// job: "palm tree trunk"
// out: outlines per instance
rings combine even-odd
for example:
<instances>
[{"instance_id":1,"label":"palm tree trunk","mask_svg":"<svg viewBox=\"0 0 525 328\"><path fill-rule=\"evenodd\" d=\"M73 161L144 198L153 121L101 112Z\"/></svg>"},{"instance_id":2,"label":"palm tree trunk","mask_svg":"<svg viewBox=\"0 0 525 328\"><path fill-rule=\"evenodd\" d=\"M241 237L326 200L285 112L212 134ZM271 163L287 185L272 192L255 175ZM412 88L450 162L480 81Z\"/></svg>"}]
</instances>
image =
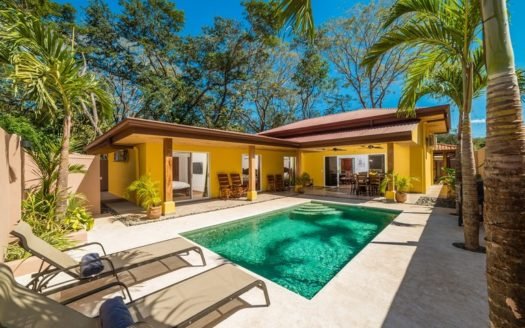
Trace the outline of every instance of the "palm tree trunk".
<instances>
[{"instance_id":1,"label":"palm tree trunk","mask_svg":"<svg viewBox=\"0 0 525 328\"><path fill-rule=\"evenodd\" d=\"M458 217L458 221L462 226L462 193L461 184L462 180L461 165L461 139L463 119L462 110L463 112L463 105L459 106L458 105L459 115L458 127L457 136L458 142L456 150L455 159L456 159L454 167L456 171L455 170L456 184L456 209Z\"/></svg>"},{"instance_id":2,"label":"palm tree trunk","mask_svg":"<svg viewBox=\"0 0 525 328\"><path fill-rule=\"evenodd\" d=\"M72 117L70 112L66 111L63 123L63 131L59 166L58 171L57 186L56 191L57 199L55 216L57 221L61 222L60 221L64 219L67 207L68 189L69 160L69 150L70 138L72 123Z\"/></svg>"},{"instance_id":3,"label":"palm tree trunk","mask_svg":"<svg viewBox=\"0 0 525 328\"><path fill-rule=\"evenodd\" d=\"M525 204L524 200L525 190L525 134L523 126L522 109L514 61L514 55L509 31L506 4L506 0L481 0L484 23L484 41L488 79L487 102L487 126L485 176L485 221L487 248L487 278L491 327L525 327L525 262L523 253L525 249Z\"/></svg>"},{"instance_id":4,"label":"palm tree trunk","mask_svg":"<svg viewBox=\"0 0 525 328\"><path fill-rule=\"evenodd\" d=\"M463 85L464 97L462 116L461 156L462 186L461 190L462 194L462 210L464 229L465 249L475 251L479 250L479 215L477 191L475 176L475 165L471 127L470 116L472 101L473 79L473 67L469 64L464 71Z\"/></svg>"}]
</instances>

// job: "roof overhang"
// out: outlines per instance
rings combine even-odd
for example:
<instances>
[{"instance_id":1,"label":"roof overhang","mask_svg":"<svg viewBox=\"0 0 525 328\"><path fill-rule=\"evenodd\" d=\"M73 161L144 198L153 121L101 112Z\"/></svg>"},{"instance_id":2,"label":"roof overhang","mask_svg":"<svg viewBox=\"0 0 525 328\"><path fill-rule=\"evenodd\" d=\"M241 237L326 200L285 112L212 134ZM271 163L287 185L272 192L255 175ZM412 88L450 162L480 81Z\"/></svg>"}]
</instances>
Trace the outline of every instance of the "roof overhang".
<instances>
[{"instance_id":1,"label":"roof overhang","mask_svg":"<svg viewBox=\"0 0 525 328\"><path fill-rule=\"evenodd\" d=\"M120 141L132 135L147 135L168 138L180 138L204 140L211 140L241 144L283 147L298 148L299 144L294 142L265 136L238 132L204 128L142 119L134 118L127 118L85 147L87 154L99 154L108 153L120 149L132 148L134 144L122 144Z\"/></svg>"}]
</instances>

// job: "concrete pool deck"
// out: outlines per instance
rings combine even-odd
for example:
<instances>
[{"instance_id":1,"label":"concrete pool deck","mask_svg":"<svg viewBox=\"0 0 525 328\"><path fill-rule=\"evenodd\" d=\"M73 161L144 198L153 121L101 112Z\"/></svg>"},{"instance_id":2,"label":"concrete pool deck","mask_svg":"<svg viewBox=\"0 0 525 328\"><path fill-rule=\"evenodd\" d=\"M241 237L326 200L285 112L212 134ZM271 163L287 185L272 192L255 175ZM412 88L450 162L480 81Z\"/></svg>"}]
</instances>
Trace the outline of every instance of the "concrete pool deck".
<instances>
[{"instance_id":1,"label":"concrete pool deck","mask_svg":"<svg viewBox=\"0 0 525 328\"><path fill-rule=\"evenodd\" d=\"M218 324L217 327L431 327L479 327L488 326L488 311L485 276L485 255L467 252L451 247L452 242L463 240L462 229L457 226L457 217L450 215L451 209L426 207L409 204L394 204L381 202L310 196L284 198L142 225L127 227L118 221L98 220L96 226L88 235L89 241L97 241L104 244L108 253L175 237L184 232L299 204L313 199L333 202L399 210L404 211L351 261L312 299L308 300L263 277L268 287L271 303L268 308L250 308L242 309ZM187 267L134 285L131 290L134 299L228 261L204 248L204 254L208 263L206 267ZM73 306L89 315L95 315L93 299L87 299ZM260 302L262 294L255 291L247 294L245 299L250 302ZM185 260L196 265L199 261L198 256L187 256Z\"/></svg>"}]
</instances>

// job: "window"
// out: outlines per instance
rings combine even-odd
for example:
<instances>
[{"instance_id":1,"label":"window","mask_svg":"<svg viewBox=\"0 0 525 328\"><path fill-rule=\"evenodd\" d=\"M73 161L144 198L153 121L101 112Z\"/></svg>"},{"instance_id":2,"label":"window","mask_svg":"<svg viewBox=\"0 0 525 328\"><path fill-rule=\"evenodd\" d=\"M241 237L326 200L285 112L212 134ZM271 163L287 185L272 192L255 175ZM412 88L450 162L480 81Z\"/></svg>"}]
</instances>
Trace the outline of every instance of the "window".
<instances>
[{"instance_id":1,"label":"window","mask_svg":"<svg viewBox=\"0 0 525 328\"><path fill-rule=\"evenodd\" d=\"M369 155L369 171L372 171L380 173L385 173L385 156L382 154L378 155Z\"/></svg>"},{"instance_id":2,"label":"window","mask_svg":"<svg viewBox=\"0 0 525 328\"><path fill-rule=\"evenodd\" d=\"M117 162L124 162L128 161L128 150L118 150L114 152L114 161Z\"/></svg>"}]
</instances>

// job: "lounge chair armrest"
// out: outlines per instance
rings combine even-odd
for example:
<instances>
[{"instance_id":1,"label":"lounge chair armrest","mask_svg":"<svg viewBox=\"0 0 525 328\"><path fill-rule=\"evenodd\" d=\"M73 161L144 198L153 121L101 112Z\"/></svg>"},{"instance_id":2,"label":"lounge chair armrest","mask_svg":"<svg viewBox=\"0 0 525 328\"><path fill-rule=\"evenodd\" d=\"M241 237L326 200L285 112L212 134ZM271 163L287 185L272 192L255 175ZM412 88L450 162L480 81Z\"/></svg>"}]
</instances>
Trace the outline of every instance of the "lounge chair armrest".
<instances>
[{"instance_id":1,"label":"lounge chair armrest","mask_svg":"<svg viewBox=\"0 0 525 328\"><path fill-rule=\"evenodd\" d=\"M107 254L102 244L98 242L89 242L91 243L87 243L80 245L79 245L64 249L63 251L68 251L78 249L87 246L96 245L100 247L102 251L104 256L108 255Z\"/></svg>"},{"instance_id":2,"label":"lounge chair armrest","mask_svg":"<svg viewBox=\"0 0 525 328\"><path fill-rule=\"evenodd\" d=\"M79 300L97 293L105 290L111 288L118 286L125 290L125 295L129 300L131 302L133 301L129 289L127 285L123 283L118 281L119 282L113 282L100 287L96 288L84 293L78 295L72 298L66 300L60 303L65 305Z\"/></svg>"}]
</instances>

